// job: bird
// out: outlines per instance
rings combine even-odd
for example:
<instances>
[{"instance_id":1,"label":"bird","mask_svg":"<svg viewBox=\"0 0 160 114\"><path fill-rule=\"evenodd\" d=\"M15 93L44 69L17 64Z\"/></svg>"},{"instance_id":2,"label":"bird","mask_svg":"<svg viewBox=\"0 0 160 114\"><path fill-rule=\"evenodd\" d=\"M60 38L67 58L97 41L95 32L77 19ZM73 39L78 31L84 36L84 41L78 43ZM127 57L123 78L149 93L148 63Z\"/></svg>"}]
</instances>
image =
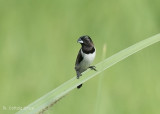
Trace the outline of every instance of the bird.
<instances>
[{"instance_id":1,"label":"bird","mask_svg":"<svg viewBox=\"0 0 160 114\"><path fill-rule=\"evenodd\" d=\"M85 71L89 68L92 70L93 70L97 71L95 66L90 66L95 58L96 54L96 49L91 38L87 35L83 35L85 36L82 36L76 41L81 44L81 47L78 53L75 64L75 70L77 75L77 79L79 79L82 75L81 73ZM80 86L77 86L78 89L82 87L82 84L78 85Z\"/></svg>"}]
</instances>

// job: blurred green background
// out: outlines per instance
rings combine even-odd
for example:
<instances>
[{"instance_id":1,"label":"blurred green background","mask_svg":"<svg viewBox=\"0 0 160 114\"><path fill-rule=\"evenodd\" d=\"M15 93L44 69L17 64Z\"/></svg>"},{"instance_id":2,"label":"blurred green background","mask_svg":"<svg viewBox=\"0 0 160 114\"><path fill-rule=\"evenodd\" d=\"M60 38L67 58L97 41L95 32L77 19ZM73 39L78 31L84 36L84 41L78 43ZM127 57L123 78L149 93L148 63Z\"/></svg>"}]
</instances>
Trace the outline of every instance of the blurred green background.
<instances>
[{"instance_id":1,"label":"blurred green background","mask_svg":"<svg viewBox=\"0 0 160 114\"><path fill-rule=\"evenodd\" d=\"M75 60L80 46L76 41L81 35L90 35L94 42L97 50L97 55L93 64L96 64L102 60L102 48L105 43L107 46L107 52L105 56L106 58L131 45L137 42L159 33L160 29L160 0L67 0L69 1L60 0L0 0L0 112L4 114L11 114L19 111L11 108L16 107L23 107L31 103L76 75L74 69ZM117 64L103 72L103 77L98 76L88 81L84 85L80 90L74 90L46 112L46 114L54 113L55 114L160 114L160 42L146 49L139 52Z\"/></svg>"}]
</instances>

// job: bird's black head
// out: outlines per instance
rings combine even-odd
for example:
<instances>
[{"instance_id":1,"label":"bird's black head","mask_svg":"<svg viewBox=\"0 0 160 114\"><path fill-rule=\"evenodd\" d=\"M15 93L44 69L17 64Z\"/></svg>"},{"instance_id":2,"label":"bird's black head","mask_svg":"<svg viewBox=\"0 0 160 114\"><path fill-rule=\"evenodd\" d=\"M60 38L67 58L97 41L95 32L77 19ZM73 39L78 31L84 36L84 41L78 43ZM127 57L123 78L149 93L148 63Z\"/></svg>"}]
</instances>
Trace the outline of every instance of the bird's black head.
<instances>
[{"instance_id":1,"label":"bird's black head","mask_svg":"<svg viewBox=\"0 0 160 114\"><path fill-rule=\"evenodd\" d=\"M86 36L82 36L76 41L79 43L83 46L89 47L93 47L94 45L91 38L89 36L85 35Z\"/></svg>"}]
</instances>

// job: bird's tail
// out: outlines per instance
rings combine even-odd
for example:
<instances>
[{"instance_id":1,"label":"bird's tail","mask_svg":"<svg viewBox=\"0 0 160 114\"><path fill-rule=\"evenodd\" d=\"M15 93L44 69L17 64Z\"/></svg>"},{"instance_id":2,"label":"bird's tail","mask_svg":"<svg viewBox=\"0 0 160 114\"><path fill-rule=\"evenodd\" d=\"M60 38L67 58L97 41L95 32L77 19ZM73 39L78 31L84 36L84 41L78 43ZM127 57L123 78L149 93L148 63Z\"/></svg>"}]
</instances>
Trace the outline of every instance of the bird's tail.
<instances>
[{"instance_id":1,"label":"bird's tail","mask_svg":"<svg viewBox=\"0 0 160 114\"><path fill-rule=\"evenodd\" d=\"M80 89L82 86L82 84L81 84L77 86L77 89Z\"/></svg>"}]
</instances>

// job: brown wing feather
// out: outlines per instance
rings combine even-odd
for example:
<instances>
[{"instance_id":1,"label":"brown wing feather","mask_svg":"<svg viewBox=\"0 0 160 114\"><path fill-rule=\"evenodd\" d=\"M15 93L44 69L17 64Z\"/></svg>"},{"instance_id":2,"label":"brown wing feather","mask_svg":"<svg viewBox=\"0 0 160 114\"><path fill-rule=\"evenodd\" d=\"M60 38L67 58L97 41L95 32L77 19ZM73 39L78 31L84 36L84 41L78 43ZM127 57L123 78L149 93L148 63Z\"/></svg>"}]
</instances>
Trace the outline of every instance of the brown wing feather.
<instances>
[{"instance_id":1,"label":"brown wing feather","mask_svg":"<svg viewBox=\"0 0 160 114\"><path fill-rule=\"evenodd\" d=\"M77 54L76 64L75 65L79 64L82 60L83 58L81 53L81 49L80 48L78 55Z\"/></svg>"},{"instance_id":2,"label":"brown wing feather","mask_svg":"<svg viewBox=\"0 0 160 114\"><path fill-rule=\"evenodd\" d=\"M76 70L79 64L83 59L81 52L81 49L80 49L78 54L77 57L75 65L75 68Z\"/></svg>"}]
</instances>

